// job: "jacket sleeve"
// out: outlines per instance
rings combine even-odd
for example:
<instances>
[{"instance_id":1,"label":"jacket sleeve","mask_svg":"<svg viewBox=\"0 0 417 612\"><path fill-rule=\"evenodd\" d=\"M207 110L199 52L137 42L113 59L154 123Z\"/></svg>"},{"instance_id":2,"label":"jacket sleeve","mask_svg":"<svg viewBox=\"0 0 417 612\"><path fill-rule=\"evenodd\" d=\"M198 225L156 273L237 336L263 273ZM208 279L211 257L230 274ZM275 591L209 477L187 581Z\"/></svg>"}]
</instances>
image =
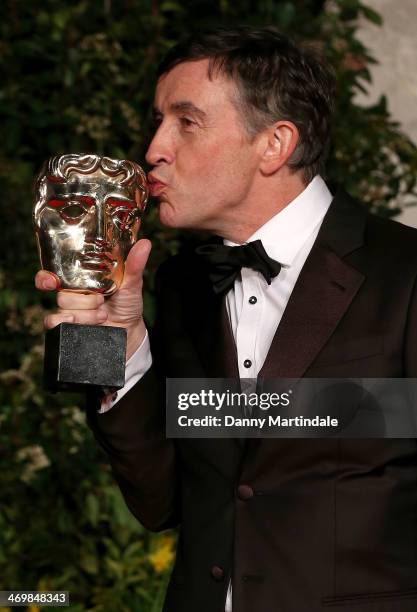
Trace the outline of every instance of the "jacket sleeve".
<instances>
[{"instance_id":1,"label":"jacket sleeve","mask_svg":"<svg viewBox=\"0 0 417 612\"><path fill-rule=\"evenodd\" d=\"M417 378L417 277L415 278L408 309L405 337L405 349L404 353L405 369L405 377L410 378Z\"/></svg>"},{"instance_id":2,"label":"jacket sleeve","mask_svg":"<svg viewBox=\"0 0 417 612\"><path fill-rule=\"evenodd\" d=\"M97 441L108 457L114 474L128 507L136 518L147 528L153 531L158 531L177 526L181 519L179 473L175 439L166 439L165 424L165 376L160 364L163 360L159 350L160 343L158 337L162 332L158 330L158 302L155 332L151 336L151 347L154 364L138 383L131 388L108 412L98 413L99 402L97 397L87 397L87 421ZM160 281L157 286L160 294Z\"/></svg>"},{"instance_id":3,"label":"jacket sleeve","mask_svg":"<svg viewBox=\"0 0 417 612\"><path fill-rule=\"evenodd\" d=\"M180 520L175 442L165 437L165 421L163 400L160 399L161 393L160 384L152 367L137 384L110 410L102 414L98 413L98 399L88 402L87 413L87 421L97 441L108 457L114 474L128 507L136 518L147 528L153 531L158 531L176 526Z\"/></svg>"}]
</instances>

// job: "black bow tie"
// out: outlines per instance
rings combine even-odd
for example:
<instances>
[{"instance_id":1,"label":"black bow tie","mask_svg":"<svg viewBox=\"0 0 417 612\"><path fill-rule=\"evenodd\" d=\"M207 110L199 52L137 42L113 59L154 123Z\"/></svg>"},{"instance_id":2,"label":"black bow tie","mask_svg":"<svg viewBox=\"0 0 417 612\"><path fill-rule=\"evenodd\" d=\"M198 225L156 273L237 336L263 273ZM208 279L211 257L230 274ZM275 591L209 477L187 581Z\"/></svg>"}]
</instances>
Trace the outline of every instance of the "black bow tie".
<instances>
[{"instance_id":1,"label":"black bow tie","mask_svg":"<svg viewBox=\"0 0 417 612\"><path fill-rule=\"evenodd\" d=\"M281 268L281 264L270 258L267 254L260 239L246 244L238 246L228 246L220 244L209 244L198 247L195 251L203 260L207 267L209 276L213 284L213 289L216 294L222 294L227 292L233 285L242 267L246 267L251 268L262 273L268 284L271 284L271 279L280 273Z\"/></svg>"}]
</instances>

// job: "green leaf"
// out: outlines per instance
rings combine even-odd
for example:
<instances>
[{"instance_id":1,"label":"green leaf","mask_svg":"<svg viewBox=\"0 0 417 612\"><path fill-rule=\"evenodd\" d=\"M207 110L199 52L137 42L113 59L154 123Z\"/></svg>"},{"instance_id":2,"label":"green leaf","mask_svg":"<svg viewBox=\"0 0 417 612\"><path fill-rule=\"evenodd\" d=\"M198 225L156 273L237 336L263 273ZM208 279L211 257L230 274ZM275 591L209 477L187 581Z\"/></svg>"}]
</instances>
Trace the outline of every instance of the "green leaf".
<instances>
[{"instance_id":1,"label":"green leaf","mask_svg":"<svg viewBox=\"0 0 417 612\"><path fill-rule=\"evenodd\" d=\"M83 553L85 554L81 554L79 561L81 568L89 574L94 575L98 573L98 561L96 557L87 553Z\"/></svg>"},{"instance_id":2,"label":"green leaf","mask_svg":"<svg viewBox=\"0 0 417 612\"><path fill-rule=\"evenodd\" d=\"M169 580L170 576L170 572L163 575L163 579L160 584L157 594L150 612L162 612L162 609Z\"/></svg>"},{"instance_id":3,"label":"green leaf","mask_svg":"<svg viewBox=\"0 0 417 612\"><path fill-rule=\"evenodd\" d=\"M105 562L110 571L117 579L121 579L123 575L123 564L119 562L117 562L112 559L106 558Z\"/></svg>"},{"instance_id":4,"label":"green leaf","mask_svg":"<svg viewBox=\"0 0 417 612\"><path fill-rule=\"evenodd\" d=\"M365 18L376 25L381 26L383 25L383 17L377 12L368 6L364 6L362 5L361 11Z\"/></svg>"},{"instance_id":5,"label":"green leaf","mask_svg":"<svg viewBox=\"0 0 417 612\"><path fill-rule=\"evenodd\" d=\"M94 527L98 525L99 511L99 506L96 495L89 493L86 498L86 514L90 522Z\"/></svg>"},{"instance_id":6,"label":"green leaf","mask_svg":"<svg viewBox=\"0 0 417 612\"><path fill-rule=\"evenodd\" d=\"M184 7L179 4L179 3L167 0L161 4L160 8L162 12L172 12L183 13L184 11Z\"/></svg>"}]
</instances>

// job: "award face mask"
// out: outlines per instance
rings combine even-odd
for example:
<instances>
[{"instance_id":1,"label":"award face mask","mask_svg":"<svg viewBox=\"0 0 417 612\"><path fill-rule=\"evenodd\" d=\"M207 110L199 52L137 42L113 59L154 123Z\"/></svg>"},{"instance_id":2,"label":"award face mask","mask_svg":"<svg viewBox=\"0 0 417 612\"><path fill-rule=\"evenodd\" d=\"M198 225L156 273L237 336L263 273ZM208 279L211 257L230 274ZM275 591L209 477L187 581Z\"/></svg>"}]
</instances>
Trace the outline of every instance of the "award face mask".
<instances>
[{"instance_id":1,"label":"award face mask","mask_svg":"<svg viewBox=\"0 0 417 612\"><path fill-rule=\"evenodd\" d=\"M36 199L33 214L36 235L42 268L55 274L60 282L60 290L65 290L86 293L98 292L108 296L119 288L123 279L125 261L130 249L136 241L148 195L146 176L140 166L134 162L93 155L70 154L50 158L45 164L36 182Z\"/></svg>"}]
</instances>

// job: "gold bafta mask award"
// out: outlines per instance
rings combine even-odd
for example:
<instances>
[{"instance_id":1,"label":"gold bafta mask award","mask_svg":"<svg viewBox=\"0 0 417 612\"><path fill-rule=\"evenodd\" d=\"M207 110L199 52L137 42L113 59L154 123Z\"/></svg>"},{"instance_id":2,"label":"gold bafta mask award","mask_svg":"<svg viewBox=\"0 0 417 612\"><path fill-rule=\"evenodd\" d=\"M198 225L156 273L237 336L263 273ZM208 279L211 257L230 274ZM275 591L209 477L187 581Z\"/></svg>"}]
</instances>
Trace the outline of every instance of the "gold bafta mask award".
<instances>
[{"instance_id":1,"label":"gold bafta mask award","mask_svg":"<svg viewBox=\"0 0 417 612\"><path fill-rule=\"evenodd\" d=\"M42 268L52 273L59 279L59 291L98 293L109 296L119 289L123 279L124 265L130 249L137 240L142 216L146 207L148 195L146 175L136 162L88 154L68 154L51 157L44 165L36 181L36 198L33 213L35 231ZM45 379L47 387L53 390L65 389L76 390L90 386L118 389L124 386L126 335L124 328L63 323L45 334Z\"/></svg>"}]
</instances>

